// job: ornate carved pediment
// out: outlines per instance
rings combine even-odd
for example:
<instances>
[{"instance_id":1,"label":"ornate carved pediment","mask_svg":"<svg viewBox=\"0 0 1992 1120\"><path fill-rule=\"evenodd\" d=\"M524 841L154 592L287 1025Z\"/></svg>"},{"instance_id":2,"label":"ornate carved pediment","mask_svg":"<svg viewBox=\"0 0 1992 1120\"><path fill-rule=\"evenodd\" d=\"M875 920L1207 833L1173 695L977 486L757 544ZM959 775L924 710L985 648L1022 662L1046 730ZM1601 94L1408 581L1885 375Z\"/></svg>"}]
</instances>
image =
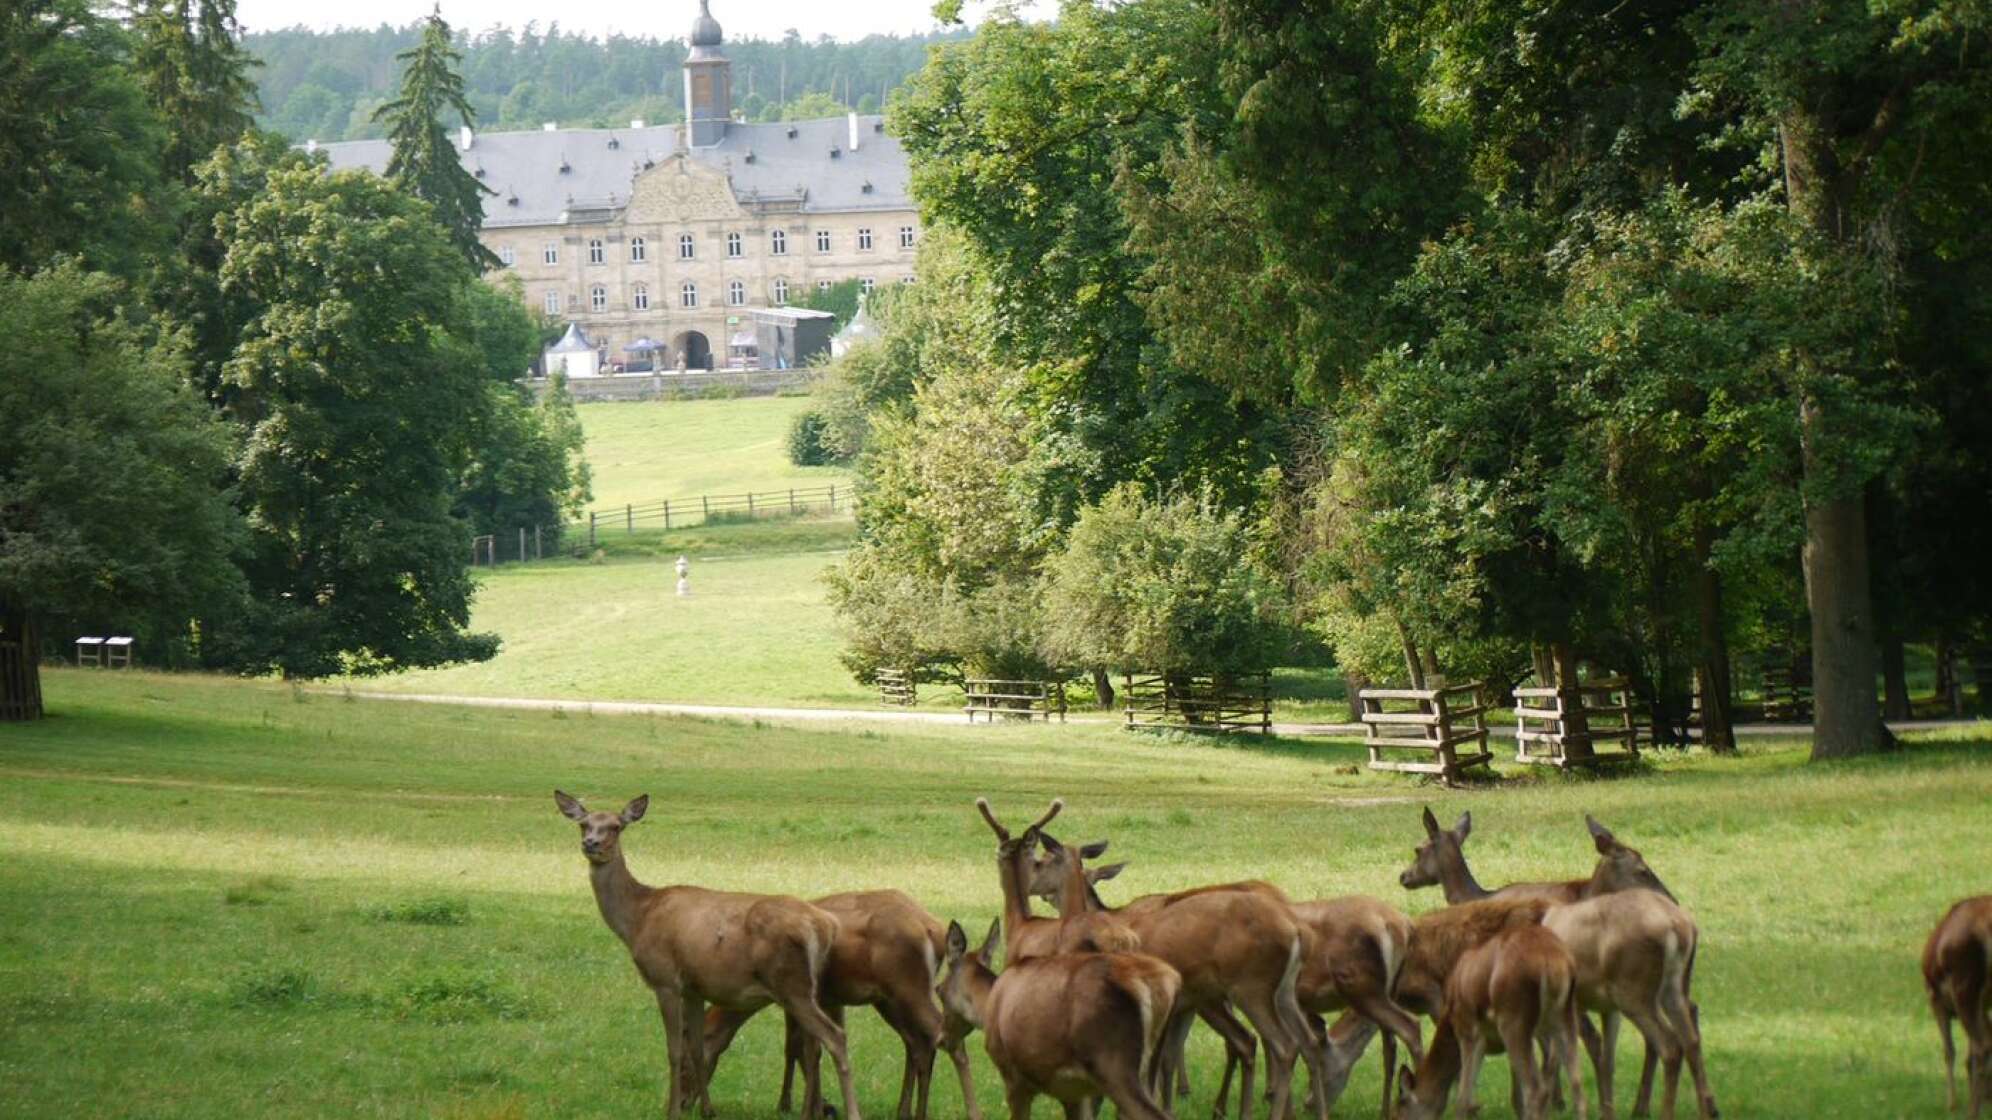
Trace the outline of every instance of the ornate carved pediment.
<instances>
[{"instance_id":1,"label":"ornate carved pediment","mask_svg":"<svg viewBox=\"0 0 1992 1120\"><path fill-rule=\"evenodd\" d=\"M661 162L634 180L630 202L623 219L627 224L680 223L703 219L720 219L742 216L741 212L726 175L695 163L681 153Z\"/></svg>"}]
</instances>

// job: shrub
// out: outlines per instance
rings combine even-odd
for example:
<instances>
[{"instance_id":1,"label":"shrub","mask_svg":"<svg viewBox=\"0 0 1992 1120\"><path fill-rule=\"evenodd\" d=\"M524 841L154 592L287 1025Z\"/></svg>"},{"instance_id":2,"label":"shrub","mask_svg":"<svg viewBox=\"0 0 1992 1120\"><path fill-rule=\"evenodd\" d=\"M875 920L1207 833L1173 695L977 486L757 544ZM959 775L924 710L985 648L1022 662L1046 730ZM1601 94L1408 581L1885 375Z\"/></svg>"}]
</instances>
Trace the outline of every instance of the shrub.
<instances>
[{"instance_id":1,"label":"shrub","mask_svg":"<svg viewBox=\"0 0 1992 1120\"><path fill-rule=\"evenodd\" d=\"M829 464L833 459L825 440L827 422L823 413L814 408L797 414L791 424L787 440L787 451L790 462L798 466L819 466Z\"/></svg>"}]
</instances>

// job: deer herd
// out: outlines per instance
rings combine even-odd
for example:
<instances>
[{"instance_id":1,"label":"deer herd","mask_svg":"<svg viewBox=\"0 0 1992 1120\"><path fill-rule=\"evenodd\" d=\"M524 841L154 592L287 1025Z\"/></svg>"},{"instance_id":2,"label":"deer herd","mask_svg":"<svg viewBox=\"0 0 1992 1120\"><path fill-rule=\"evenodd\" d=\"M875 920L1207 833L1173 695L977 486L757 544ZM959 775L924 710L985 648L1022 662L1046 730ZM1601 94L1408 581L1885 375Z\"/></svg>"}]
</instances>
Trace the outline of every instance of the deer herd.
<instances>
[{"instance_id":1,"label":"deer herd","mask_svg":"<svg viewBox=\"0 0 1992 1120\"><path fill-rule=\"evenodd\" d=\"M1614 1117L1614 1058L1620 1022L1629 1019L1646 1044L1634 1115L1648 1114L1656 1072L1664 1072L1660 1112L1671 1120L1685 1063L1701 1118L1716 1117L1691 990L1699 929L1643 858L1590 816L1584 819L1599 858L1589 878L1483 888L1465 861L1470 813L1448 830L1426 809L1423 840L1399 882L1407 889L1439 886L1448 906L1415 918L1365 895L1298 903L1264 880L1224 883L1107 905L1096 888L1126 865L1086 866L1109 846L1064 844L1046 830L1064 806L1060 799L1018 833L1004 826L985 799L975 805L994 835L1002 911L978 946L897 890L856 891L814 899L639 884L625 864L620 835L647 811L647 795L611 814L555 791L559 811L579 824L597 905L657 998L668 1036L667 1117L694 1106L710 1118L712 1071L747 1018L773 1003L786 1015L787 1037L779 1108L790 1109L795 1070L802 1070L804 1115L822 1117L821 1054L830 1055L847 1120L861 1120L843 1018L846 1007L872 1006L905 1046L898 1120L925 1120L935 1059L945 1050L958 1074L967 1120L980 1120L966 1042L979 1029L1015 1120L1026 1120L1036 1096L1059 1100L1069 1120L1089 1119L1103 1097L1127 1120L1163 1120L1188 1086L1184 1043L1197 1020L1220 1036L1227 1059L1214 1106L1222 1117L1236 1081L1239 1117L1252 1116L1261 1051L1272 1120L1303 1109L1324 1120L1372 1038L1382 1035L1383 1116L1403 1120L1442 1116L1456 1091L1464 1115L1476 1112L1476 1078L1487 1052L1507 1054L1515 1116L1537 1120L1565 1103L1579 1120L1590 1117L1579 1044L1588 1052L1603 1120ZM1987 1019L1992 895L1958 902L1933 932L1922 959L1927 990L1942 1036L1951 1109L1958 1107L1951 1022L1962 1019L1968 1039L1966 1099L1973 1120L1992 1096L1992 1028ZM1295 1071L1308 1070L1306 1098L1294 1098ZM1421 1038L1420 1016L1435 1022L1429 1045ZM1049 901L1053 915L1034 913L1033 900Z\"/></svg>"}]
</instances>

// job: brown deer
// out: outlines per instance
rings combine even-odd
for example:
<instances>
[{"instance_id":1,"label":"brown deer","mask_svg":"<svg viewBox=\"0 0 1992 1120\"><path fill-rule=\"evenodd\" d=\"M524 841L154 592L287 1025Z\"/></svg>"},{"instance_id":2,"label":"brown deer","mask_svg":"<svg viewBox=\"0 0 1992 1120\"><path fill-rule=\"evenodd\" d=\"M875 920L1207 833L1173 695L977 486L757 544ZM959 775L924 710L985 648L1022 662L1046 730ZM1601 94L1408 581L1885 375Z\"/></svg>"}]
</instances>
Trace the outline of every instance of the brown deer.
<instances>
[{"instance_id":1,"label":"brown deer","mask_svg":"<svg viewBox=\"0 0 1992 1120\"><path fill-rule=\"evenodd\" d=\"M1427 840L1415 850L1413 863L1400 876L1400 884L1408 890L1439 885L1449 905L1493 897L1511 897L1523 894L1539 895L1557 903L1566 903L1617 891L1647 888L1673 900L1672 895L1637 850L1620 843L1611 831L1587 814L1584 818L1600 858L1590 878L1564 881L1514 883L1491 891L1480 885L1468 866L1462 850L1472 828L1471 813L1463 813L1453 830L1442 829L1428 806L1422 813Z\"/></svg>"},{"instance_id":2,"label":"brown deer","mask_svg":"<svg viewBox=\"0 0 1992 1120\"><path fill-rule=\"evenodd\" d=\"M1476 1081L1485 1053L1506 1051L1512 1067L1511 1092L1515 1114L1522 1120L1546 1120L1550 1112L1550 1083L1556 1079L1558 1063L1569 1080L1577 1120L1586 1120L1586 1106L1577 1042L1576 963L1558 937L1540 925L1525 923L1510 926L1490 940L1463 953L1446 982L1437 1031L1415 1073L1407 1067L1400 1077L1398 1120L1434 1120L1443 1115L1447 1097L1455 1080L1459 1083L1461 1111L1470 1116L1477 1112ZM1551 1057L1541 1070L1536 1067L1535 1052L1538 1045Z\"/></svg>"},{"instance_id":3,"label":"brown deer","mask_svg":"<svg viewBox=\"0 0 1992 1120\"><path fill-rule=\"evenodd\" d=\"M990 961L1003 922L996 920L978 951L968 952L966 935L958 923L949 923L943 975L937 990L946 1013L950 1040L958 1042L973 1028L984 1031L986 1049L1003 1079L1012 1120L1028 1120L1036 1096L1048 1095L1064 1104L1068 1120L1089 1116L1093 1098L1105 1095L1128 1120L1169 1120L1150 1089L1150 1079L1182 983L1179 974L1164 962L1142 953L1063 952L1008 965L999 976Z\"/></svg>"},{"instance_id":4,"label":"brown deer","mask_svg":"<svg viewBox=\"0 0 1992 1120\"><path fill-rule=\"evenodd\" d=\"M1400 875L1400 884L1410 890L1439 884L1449 905L1492 897L1538 896L1562 904L1623 890L1644 889L1655 891L1673 900L1671 892L1651 869L1640 852L1618 841L1612 832L1586 813L1585 822L1599 856L1590 879L1512 883L1491 892L1480 885L1468 866L1462 848L1472 830L1471 813L1463 813L1453 829L1442 829L1428 806L1422 811L1427 840L1415 850L1413 864ZM1658 1053L1649 1047L1644 1057L1634 1115L1647 1114L1658 1061Z\"/></svg>"},{"instance_id":5,"label":"brown deer","mask_svg":"<svg viewBox=\"0 0 1992 1120\"><path fill-rule=\"evenodd\" d=\"M1412 1062L1418 1061L1422 1047L1417 1018L1394 1002L1389 994L1411 938L1411 921L1398 909L1365 895L1290 904L1295 916L1314 936L1297 981L1297 999L1310 1018L1317 1045L1326 1042L1325 1079L1312 1090L1325 1093L1325 1107L1333 1109L1353 1067L1379 1028L1384 1032L1384 1110L1387 1115L1396 1066L1395 1043L1405 1042ZM1288 903L1287 895L1269 883L1254 880L1203 888L1255 891ZM1119 909L1125 917L1165 904L1172 894L1139 895ZM1220 1114L1242 1056L1227 1048L1227 1063L1217 1099ZM1094 885L1119 875L1125 863L1086 869L1086 879ZM1082 859L1095 859L1106 852L1109 841L1098 841L1079 848ZM1343 1012L1331 1029L1325 1026L1320 1017L1335 1011ZM1045 886L1048 877L1040 873L1033 885Z\"/></svg>"},{"instance_id":6,"label":"brown deer","mask_svg":"<svg viewBox=\"0 0 1992 1120\"><path fill-rule=\"evenodd\" d=\"M1979 1120L1986 1101L1992 1098L1992 1016L1988 1016L1988 993L1992 993L1992 894L1964 899L1953 906L1934 929L1923 952L1922 968L1929 1000L1941 1035L1946 1072L1947 1110L1958 1110L1952 1020L1962 1018L1968 1045L1966 1062L1968 1111L1971 1120Z\"/></svg>"},{"instance_id":7,"label":"brown deer","mask_svg":"<svg viewBox=\"0 0 1992 1120\"><path fill-rule=\"evenodd\" d=\"M1200 1015L1222 1034L1237 1021L1228 1015L1230 1006L1242 1013L1266 1048L1273 1099L1270 1116L1283 1117L1296 1060L1305 1060L1315 1084L1326 1084L1325 1046L1317 1043L1298 999L1298 974L1311 949L1312 934L1296 919L1289 903L1270 885L1208 887L1165 895L1134 909L1108 908L1085 875L1080 854L1044 832L1040 824L1037 836L1047 856L1034 867L1033 894L1060 883L1060 915L1105 914L1124 922L1138 937L1143 951L1170 963L1183 977L1182 1010L1167 1042L1168 1070L1179 1069L1192 1012ZM1254 1063L1249 1034L1243 1040L1226 1036L1227 1050L1242 1063L1240 1116L1249 1116ZM1314 1101L1317 1117L1326 1120L1326 1100L1318 1093ZM1164 1094L1174 1087L1165 1076Z\"/></svg>"},{"instance_id":8,"label":"brown deer","mask_svg":"<svg viewBox=\"0 0 1992 1120\"><path fill-rule=\"evenodd\" d=\"M1438 1020L1443 1007L1444 985L1460 959L1469 951L1489 941L1511 927L1540 923L1552 904L1541 898L1524 896L1515 898L1491 898L1452 906L1413 918L1411 940L1391 995L1397 1004L1411 1012Z\"/></svg>"},{"instance_id":9,"label":"brown deer","mask_svg":"<svg viewBox=\"0 0 1992 1120\"><path fill-rule=\"evenodd\" d=\"M934 1062L943 1037L943 1018L933 994L945 940L945 927L910 897L896 889L839 893L812 900L812 904L836 917L841 925L819 989L819 1001L841 1026L843 1007L871 1006L901 1038L906 1058L896 1116L903 1120L925 1120ZM804 1116L820 1116L815 1047L793 1019L786 1022L785 1060L779 1110L788 1112L795 1069L805 1072ZM716 1007L708 1011L705 1026L708 1075L749 1015ZM969 1120L980 1120L966 1048L958 1044L947 1047L961 1082Z\"/></svg>"},{"instance_id":10,"label":"brown deer","mask_svg":"<svg viewBox=\"0 0 1992 1120\"><path fill-rule=\"evenodd\" d=\"M774 1002L832 1056L841 1082L846 1118L860 1120L844 1033L818 1002L819 982L840 929L837 917L792 897L715 891L693 886L650 887L638 882L628 868L619 842L623 830L645 816L649 795L637 797L618 813L592 812L569 794L555 790L558 811L579 824L593 890L605 923L625 943L641 976L655 993L666 1026L668 1062L667 1120L677 1120L689 1091L711 1108L701 1029L707 1002L733 1012L749 1012Z\"/></svg>"},{"instance_id":11,"label":"brown deer","mask_svg":"<svg viewBox=\"0 0 1992 1120\"><path fill-rule=\"evenodd\" d=\"M1673 1120L1682 1061L1684 1057L1693 1075L1700 1117L1710 1120L1719 1114L1703 1064L1698 1018L1690 994L1699 936L1694 920L1680 906L1654 891L1633 889L1550 908L1542 923L1560 938L1576 960L1580 1006L1601 1015L1602 1041L1585 1025L1585 1044L1593 1053L1604 1120L1614 1116L1613 1075L1619 1015L1631 1019L1666 1070L1661 1115Z\"/></svg>"},{"instance_id":12,"label":"brown deer","mask_svg":"<svg viewBox=\"0 0 1992 1120\"><path fill-rule=\"evenodd\" d=\"M1034 858L1043 825L1055 818L1064 807L1063 799L1054 799L1044 814L1016 836L997 820L987 798L977 798L974 804L998 840L997 867L1004 902L1005 964L1017 964L1037 957L1078 950L1129 951L1139 947L1139 940L1125 924L1109 918L1081 916L1039 917L1030 911L1031 883L1039 862Z\"/></svg>"}]
</instances>

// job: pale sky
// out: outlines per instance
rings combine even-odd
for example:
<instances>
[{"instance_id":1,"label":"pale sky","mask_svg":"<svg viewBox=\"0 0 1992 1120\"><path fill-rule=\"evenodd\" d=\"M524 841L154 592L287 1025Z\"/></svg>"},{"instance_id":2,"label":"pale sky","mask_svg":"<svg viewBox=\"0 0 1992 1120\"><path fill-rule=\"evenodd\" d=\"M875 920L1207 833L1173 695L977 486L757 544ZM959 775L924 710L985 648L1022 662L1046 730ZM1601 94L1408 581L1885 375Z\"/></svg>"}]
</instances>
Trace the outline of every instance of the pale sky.
<instances>
[{"instance_id":1,"label":"pale sky","mask_svg":"<svg viewBox=\"0 0 1992 1120\"><path fill-rule=\"evenodd\" d=\"M933 30L932 0L711 0L712 13L729 37L777 39L790 27L812 40L823 33L844 41L875 33L909 33ZM699 9L696 0L651 0L647 3L607 0L442 0L442 15L457 29L475 31L501 22L516 29L533 20L543 28L556 19L563 29L584 31L599 36L610 32L659 38L684 37ZM238 0L238 17L246 30L271 30L300 24L317 29L406 24L427 15L433 0L246 0ZM1057 6L1050 0L1028 0L1019 6L1031 18L1050 18ZM972 27L994 6L989 0L964 4L964 18Z\"/></svg>"}]
</instances>

